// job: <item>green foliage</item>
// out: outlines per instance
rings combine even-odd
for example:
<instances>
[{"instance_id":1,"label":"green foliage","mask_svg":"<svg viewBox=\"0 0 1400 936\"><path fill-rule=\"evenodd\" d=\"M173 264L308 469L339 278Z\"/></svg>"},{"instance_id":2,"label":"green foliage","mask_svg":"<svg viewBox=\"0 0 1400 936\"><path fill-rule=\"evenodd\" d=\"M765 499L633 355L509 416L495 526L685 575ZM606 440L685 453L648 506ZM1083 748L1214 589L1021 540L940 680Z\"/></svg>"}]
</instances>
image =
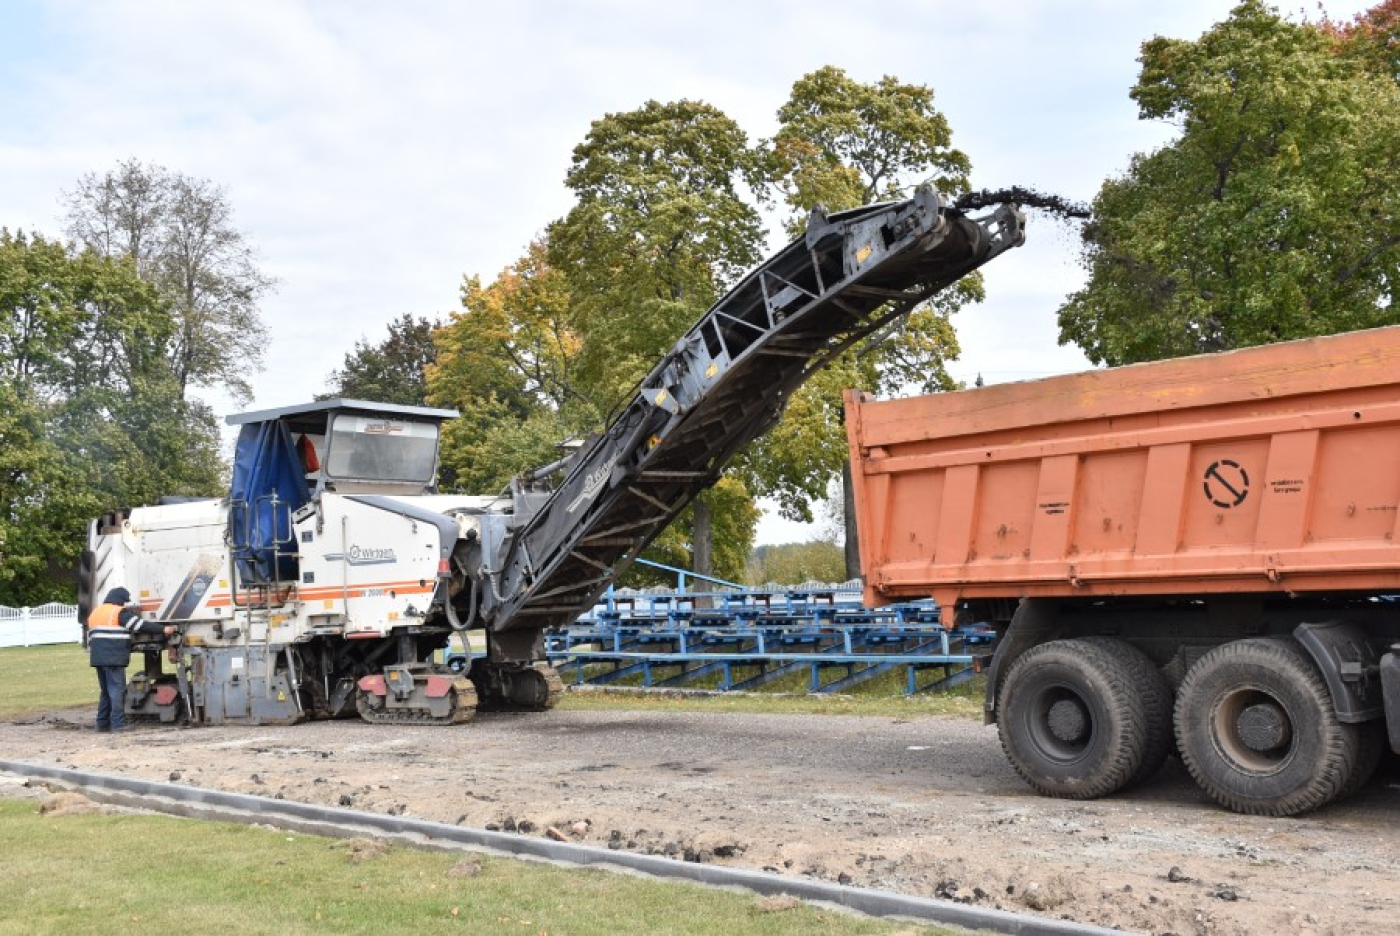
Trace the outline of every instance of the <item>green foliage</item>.
<instances>
[{"instance_id":1,"label":"green foliage","mask_svg":"<svg viewBox=\"0 0 1400 936\"><path fill-rule=\"evenodd\" d=\"M154 286L174 319L174 332L163 348L183 400L191 387L221 387L240 401L252 398L249 375L259 369L267 338L257 307L258 300L271 289L274 282L257 268L251 247L233 222L233 209L226 192L211 182L129 159L103 175L85 174L68 196L67 233L82 246L103 257L129 260L141 278Z\"/></svg>"},{"instance_id":2,"label":"green foliage","mask_svg":"<svg viewBox=\"0 0 1400 936\"><path fill-rule=\"evenodd\" d=\"M737 124L710 105L689 101L666 103L649 101L635 111L607 115L593 124L585 141L577 147L566 182L579 198L575 208L549 229L548 262L566 277L570 291L569 320L580 341L570 382L604 413L623 403L638 382L731 283L762 258L763 228L757 211L744 195L760 183L761 158ZM746 485L733 481L700 495L712 518L712 536L706 546L704 524L695 524L693 507L652 548L647 555L714 575L736 574L742 569L757 517Z\"/></svg>"},{"instance_id":3,"label":"green foliage","mask_svg":"<svg viewBox=\"0 0 1400 936\"><path fill-rule=\"evenodd\" d=\"M955 193L966 191L970 160L951 146L951 130L944 115L935 108L933 88L903 84L889 75L872 84L860 84L838 67L826 66L795 81L788 101L777 111L780 128L769 146L771 181L794 213L788 227L794 236L802 234L809 209L820 204L834 211L901 196L901 191L918 181L930 181L940 192Z\"/></svg>"},{"instance_id":4,"label":"green foliage","mask_svg":"<svg viewBox=\"0 0 1400 936\"><path fill-rule=\"evenodd\" d=\"M525 255L486 287L475 276L466 280L462 290L463 308L432 334L437 357L425 369L428 401L434 405L455 407L464 417L445 425L442 449L444 487L474 493L492 493L502 490L512 477L560 458L559 444L602 426L600 415L574 374L580 343L572 325L571 292L566 278L549 264L543 240L531 244Z\"/></svg>"},{"instance_id":5,"label":"green foliage","mask_svg":"<svg viewBox=\"0 0 1400 936\"><path fill-rule=\"evenodd\" d=\"M743 195L743 185L756 185L761 161L738 125L710 105L689 101L663 103L649 101L633 112L610 114L594 122L584 142L576 148L566 182L579 199L568 215L549 228L549 262L567 277L572 294L571 321L582 339L575 382L589 387L601 410L611 410L731 282L761 259L764 239L760 216Z\"/></svg>"},{"instance_id":6,"label":"green foliage","mask_svg":"<svg viewBox=\"0 0 1400 936\"><path fill-rule=\"evenodd\" d=\"M770 183L790 209L789 234L800 236L811 208L819 203L834 212L877 200L899 198L903 190L920 181L931 180L939 190L951 195L968 189L969 158L951 147L951 132L946 119L936 108L931 87L903 84L888 75L872 85L857 82L839 68L827 66L799 79L778 114L780 128L768 147ZM980 275L973 275L947 289L861 349L849 352L793 395L778 426L747 453L752 485L758 494L776 499L783 517L810 523L812 502L824 498L848 459L840 392L847 387L889 392L933 391L953 388L945 363L960 353L950 316L965 304L984 298Z\"/></svg>"},{"instance_id":7,"label":"green foliage","mask_svg":"<svg viewBox=\"0 0 1400 936\"><path fill-rule=\"evenodd\" d=\"M756 531L760 513L742 480L729 474L700 495L709 508L712 520L712 548L710 569L701 569L695 559L696 552L694 506L688 508L641 553L643 558L684 569L691 569L736 583L742 579ZM674 574L635 564L619 584L629 587L676 583Z\"/></svg>"},{"instance_id":8,"label":"green foliage","mask_svg":"<svg viewBox=\"0 0 1400 936\"><path fill-rule=\"evenodd\" d=\"M82 542L73 533L82 531L81 518L97 514L89 480L45 431L46 408L21 395L14 386L0 383L0 604L29 605L71 596L52 588L50 563L53 557L77 557L73 546Z\"/></svg>"},{"instance_id":9,"label":"green foliage","mask_svg":"<svg viewBox=\"0 0 1400 936\"><path fill-rule=\"evenodd\" d=\"M1094 219L1084 232L1083 258L1090 279L1059 311L1062 342L1075 342L1096 363L1116 364L1226 349L1400 322L1396 296L1400 270L1400 85L1364 57L1342 54L1346 44L1317 26L1290 23L1258 0L1247 0L1196 42L1157 37L1143 44L1140 77L1132 92L1144 119L1175 120L1182 130L1175 143L1134 158L1125 176L1107 181L1094 202Z\"/></svg>"},{"instance_id":10,"label":"green foliage","mask_svg":"<svg viewBox=\"0 0 1400 936\"><path fill-rule=\"evenodd\" d=\"M754 585L776 584L783 585L796 585L810 582L839 583L845 580L845 558L842 548L834 542L823 540L814 540L809 542L762 546L756 548L750 558L745 571L745 582Z\"/></svg>"},{"instance_id":11,"label":"green foliage","mask_svg":"<svg viewBox=\"0 0 1400 936\"><path fill-rule=\"evenodd\" d=\"M111 260L88 251L77 253L52 240L0 230L0 373L6 378L0 384L0 603L20 605L72 599L71 571L84 541L87 522L108 507L148 503L165 494L215 495L219 480L217 425L207 408L184 401L166 351L176 332L176 323L152 287L139 278L130 263Z\"/></svg>"},{"instance_id":12,"label":"green foliage","mask_svg":"<svg viewBox=\"0 0 1400 936\"><path fill-rule=\"evenodd\" d=\"M405 314L388 323L388 337L374 345L364 338L357 340L352 351L346 354L342 367L332 372L326 383L333 389L320 399L346 398L413 406L425 405L428 391L425 371L436 359L436 348L433 342L434 321Z\"/></svg>"},{"instance_id":13,"label":"green foliage","mask_svg":"<svg viewBox=\"0 0 1400 936\"><path fill-rule=\"evenodd\" d=\"M946 371L946 362L957 358L960 351L950 317L953 306L970 298L981 299L980 278L970 277L934 298L931 304L910 314L878 344L848 352L811 378L791 397L778 424L747 451L745 465L756 491L777 501L781 515L802 522L813 522L812 503L824 499L849 457L842 398L844 388L861 388L887 393L934 392L955 389L955 382Z\"/></svg>"},{"instance_id":14,"label":"green foliage","mask_svg":"<svg viewBox=\"0 0 1400 936\"><path fill-rule=\"evenodd\" d=\"M541 406L557 410L576 404L593 405L575 374L581 343L573 318L572 281L550 263L545 240L533 241L522 258L501 272L495 281L484 288L477 276L466 279L462 288L462 311L453 313L448 323L432 335L438 357L427 369L431 398L438 403L460 405L476 397L496 395L514 414L523 417Z\"/></svg>"},{"instance_id":15,"label":"green foliage","mask_svg":"<svg viewBox=\"0 0 1400 936\"><path fill-rule=\"evenodd\" d=\"M801 222L817 201L836 211L888 197L929 178L950 195L967 188L968 158L950 146L950 130L929 89L886 77L873 84L857 83L838 68L823 68L799 80L779 115L780 130L770 143L751 148L743 129L714 107L697 101L647 102L634 111L606 115L592 125L565 178L578 202L524 258L487 287L471 278L463 290L463 309L435 337L440 359L429 371L429 397L471 415L447 432L443 460L453 484L497 490L513 472L552 460L551 443L597 428L726 287L762 258L763 230L754 199L776 190ZM705 570L727 577L739 576L752 533L753 496L774 496L788 517L811 520L811 502L821 500L847 460L839 391L851 385L883 390L938 390L953 386L943 363L959 353L950 314L983 296L979 277L968 277L889 330L870 349L847 355L797 393L778 427L730 471L740 482L700 495L701 523L689 511L653 544L647 556L681 566L714 564ZM713 517L713 551L705 548L705 507Z\"/></svg>"},{"instance_id":16,"label":"green foliage","mask_svg":"<svg viewBox=\"0 0 1400 936\"><path fill-rule=\"evenodd\" d=\"M474 494L493 494L504 490L510 480L524 472L550 464L564 455L560 445L576 435L571 419L558 411L542 407L523 417L516 415L495 396L475 397L461 418L445 424L442 443L442 482L445 489Z\"/></svg>"},{"instance_id":17,"label":"green foliage","mask_svg":"<svg viewBox=\"0 0 1400 936\"><path fill-rule=\"evenodd\" d=\"M1373 7L1356 15L1350 23L1339 24L1324 20L1320 27L1337 40L1340 54L1354 58L1364 67L1400 83L1400 0L1385 0Z\"/></svg>"}]
</instances>

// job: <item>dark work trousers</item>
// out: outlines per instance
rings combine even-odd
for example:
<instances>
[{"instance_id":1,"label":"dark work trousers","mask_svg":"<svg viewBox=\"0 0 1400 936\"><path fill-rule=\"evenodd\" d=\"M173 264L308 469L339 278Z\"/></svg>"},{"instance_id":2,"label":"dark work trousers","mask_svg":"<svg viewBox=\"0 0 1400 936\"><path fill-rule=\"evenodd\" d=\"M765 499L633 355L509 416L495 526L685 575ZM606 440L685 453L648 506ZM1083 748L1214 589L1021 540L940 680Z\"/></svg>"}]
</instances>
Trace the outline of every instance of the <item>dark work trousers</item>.
<instances>
[{"instance_id":1,"label":"dark work trousers","mask_svg":"<svg viewBox=\"0 0 1400 936\"><path fill-rule=\"evenodd\" d=\"M124 723L124 707L126 683L126 666L96 666L96 671L100 689L100 698L97 711L96 725L97 731L122 730Z\"/></svg>"}]
</instances>

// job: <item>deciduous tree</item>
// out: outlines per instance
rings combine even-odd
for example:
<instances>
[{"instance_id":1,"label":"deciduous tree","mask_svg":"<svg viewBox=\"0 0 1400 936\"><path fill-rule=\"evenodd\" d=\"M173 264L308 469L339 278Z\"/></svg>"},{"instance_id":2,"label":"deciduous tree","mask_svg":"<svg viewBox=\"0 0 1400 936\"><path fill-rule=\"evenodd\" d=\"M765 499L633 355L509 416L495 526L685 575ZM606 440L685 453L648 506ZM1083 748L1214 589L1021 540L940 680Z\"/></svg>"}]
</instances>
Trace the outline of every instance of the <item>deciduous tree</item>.
<instances>
[{"instance_id":1,"label":"deciduous tree","mask_svg":"<svg viewBox=\"0 0 1400 936\"><path fill-rule=\"evenodd\" d=\"M357 340L353 350L346 354L342 367L332 372L327 381L330 391L321 398L339 397L413 406L425 405L428 391L425 371L436 359L437 352L433 340L434 322L426 317L405 314L388 323L388 337L377 343L370 343L365 337Z\"/></svg>"},{"instance_id":2,"label":"deciduous tree","mask_svg":"<svg viewBox=\"0 0 1400 936\"><path fill-rule=\"evenodd\" d=\"M0 231L0 374L0 521L0 603L25 604L72 597L71 571L84 541L86 523L104 509L152 502L166 494L209 495L215 493L220 471L213 415L182 399L166 353L177 325L151 285L138 278L131 263L102 257L91 251L76 252L55 241Z\"/></svg>"},{"instance_id":3,"label":"deciduous tree","mask_svg":"<svg viewBox=\"0 0 1400 936\"><path fill-rule=\"evenodd\" d=\"M1245 0L1225 20L1194 41L1156 37L1143 44L1139 79L1131 92L1143 119L1173 121L1181 127L1178 139L1154 152L1135 156L1124 176L1105 181L1084 232L1083 257L1089 281L1059 309L1061 342L1075 342L1095 363L1119 364L1350 330L1400 321L1395 292L1400 281L1400 85L1366 58L1347 54L1346 41L1315 25L1289 22L1260 0Z\"/></svg>"},{"instance_id":4,"label":"deciduous tree","mask_svg":"<svg viewBox=\"0 0 1400 936\"><path fill-rule=\"evenodd\" d=\"M274 282L258 268L251 245L234 223L232 205L225 191L214 183L129 159L103 175L86 174L67 196L67 235L102 256L130 258L141 278L155 285L179 325L166 350L183 400L194 387L220 387L242 403L253 397L248 377L260 369L267 338L257 305Z\"/></svg>"},{"instance_id":5,"label":"deciduous tree","mask_svg":"<svg viewBox=\"0 0 1400 936\"><path fill-rule=\"evenodd\" d=\"M779 130L768 146L771 183L790 210L788 232L799 236L812 207L820 203L833 212L900 196L916 183L927 180L950 197L967 190L970 160L951 145L951 128L935 105L933 89L885 77L872 84L859 83L839 68L828 66L798 79L778 115ZM944 363L960 353L949 316L964 305L984 297L980 274L962 279L863 347L849 352L795 394L777 428L750 452L755 486L761 494L775 498L784 517L810 522L812 502L824 498L833 481L841 476L845 494L847 577L859 575L840 395L842 388L933 392L953 387Z\"/></svg>"},{"instance_id":6,"label":"deciduous tree","mask_svg":"<svg viewBox=\"0 0 1400 936\"><path fill-rule=\"evenodd\" d=\"M544 241L530 244L524 256L484 287L478 277L467 278L462 289L462 307L432 334L437 356L425 369L430 404L457 408L466 417L446 425L443 447L444 482L458 490L478 493L500 491L513 476L557 460L560 443L598 428L602 416L573 375L581 341L571 326L571 295L567 279L549 264Z\"/></svg>"},{"instance_id":7,"label":"deciduous tree","mask_svg":"<svg viewBox=\"0 0 1400 936\"><path fill-rule=\"evenodd\" d=\"M1355 59L1378 74L1400 83L1400 0L1384 0L1375 6L1358 14L1349 22L1337 23L1325 20L1319 25L1337 40L1342 54Z\"/></svg>"},{"instance_id":8,"label":"deciduous tree","mask_svg":"<svg viewBox=\"0 0 1400 936\"><path fill-rule=\"evenodd\" d=\"M615 406L719 295L762 257L762 221L748 194L760 181L761 161L740 126L714 107L696 101L648 102L634 111L608 115L595 122L575 153L566 181L579 200L569 214L549 229L549 261L568 278L572 294L572 321L581 340L574 385L589 387L591 397L603 411ZM710 491L694 500L689 525L696 571L711 573L704 565L716 550L706 545L706 532L725 522L711 515L727 501Z\"/></svg>"}]
</instances>

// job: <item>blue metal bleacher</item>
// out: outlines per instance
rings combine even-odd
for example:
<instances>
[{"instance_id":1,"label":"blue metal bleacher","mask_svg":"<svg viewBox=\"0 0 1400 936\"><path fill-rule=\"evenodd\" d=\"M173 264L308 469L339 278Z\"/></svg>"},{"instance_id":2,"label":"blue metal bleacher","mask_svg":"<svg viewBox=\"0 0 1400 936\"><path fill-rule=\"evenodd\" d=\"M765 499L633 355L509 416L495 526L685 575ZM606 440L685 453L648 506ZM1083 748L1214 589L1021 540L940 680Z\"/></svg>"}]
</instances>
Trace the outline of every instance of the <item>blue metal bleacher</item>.
<instances>
[{"instance_id":1,"label":"blue metal bleacher","mask_svg":"<svg viewBox=\"0 0 1400 936\"><path fill-rule=\"evenodd\" d=\"M568 683L604 685L624 683L653 687L701 687L722 690L754 689L783 679L812 693L841 693L876 677L903 669L905 694L954 685L974 676L974 660L994 638L990 627L943 629L936 604L928 600L866 608L858 584L755 588L736 585L661 565L678 576L676 588L640 590L611 589L591 612L570 625L546 632L547 658ZM687 578L705 580L705 590L687 587Z\"/></svg>"}]
</instances>

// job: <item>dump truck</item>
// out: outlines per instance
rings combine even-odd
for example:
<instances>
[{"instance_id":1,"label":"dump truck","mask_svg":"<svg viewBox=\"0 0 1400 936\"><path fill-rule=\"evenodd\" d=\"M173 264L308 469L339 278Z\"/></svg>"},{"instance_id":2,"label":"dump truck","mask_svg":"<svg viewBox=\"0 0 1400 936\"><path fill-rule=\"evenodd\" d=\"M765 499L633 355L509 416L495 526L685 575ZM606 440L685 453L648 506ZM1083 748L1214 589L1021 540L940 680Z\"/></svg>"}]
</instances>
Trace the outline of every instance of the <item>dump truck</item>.
<instances>
[{"instance_id":1,"label":"dump truck","mask_svg":"<svg viewBox=\"0 0 1400 936\"><path fill-rule=\"evenodd\" d=\"M911 198L837 213L814 210L803 236L757 267L704 314L642 380L606 427L562 460L514 479L504 492L477 496L438 492L435 479L441 426L455 411L341 399L257 411L229 417L238 432L231 484L227 497L114 510L91 522L79 572L80 619L115 584L129 588L146 618L177 626L175 646L145 646L143 670L131 679L125 709L133 716L172 722L269 724L352 715L380 724L454 724L469 720L480 707L537 710L553 705L563 686L545 659L544 632L580 616L737 453L774 423L792 392L831 359L1023 240L1023 218L1014 205L1000 205L974 217L929 188L920 188ZM463 674L437 662L454 635L475 633L484 651Z\"/></svg>"},{"instance_id":2,"label":"dump truck","mask_svg":"<svg viewBox=\"0 0 1400 936\"><path fill-rule=\"evenodd\" d=\"M1400 326L886 402L849 390L845 402L866 599L874 604L931 595L949 625L959 619L995 622L999 640L986 668L985 710L1016 773L1043 795L1097 798L1150 778L1175 750L1203 791L1226 808L1257 815L1294 815L1345 797L1367 782L1387 747L1400 753L1400 453Z\"/></svg>"}]
</instances>

